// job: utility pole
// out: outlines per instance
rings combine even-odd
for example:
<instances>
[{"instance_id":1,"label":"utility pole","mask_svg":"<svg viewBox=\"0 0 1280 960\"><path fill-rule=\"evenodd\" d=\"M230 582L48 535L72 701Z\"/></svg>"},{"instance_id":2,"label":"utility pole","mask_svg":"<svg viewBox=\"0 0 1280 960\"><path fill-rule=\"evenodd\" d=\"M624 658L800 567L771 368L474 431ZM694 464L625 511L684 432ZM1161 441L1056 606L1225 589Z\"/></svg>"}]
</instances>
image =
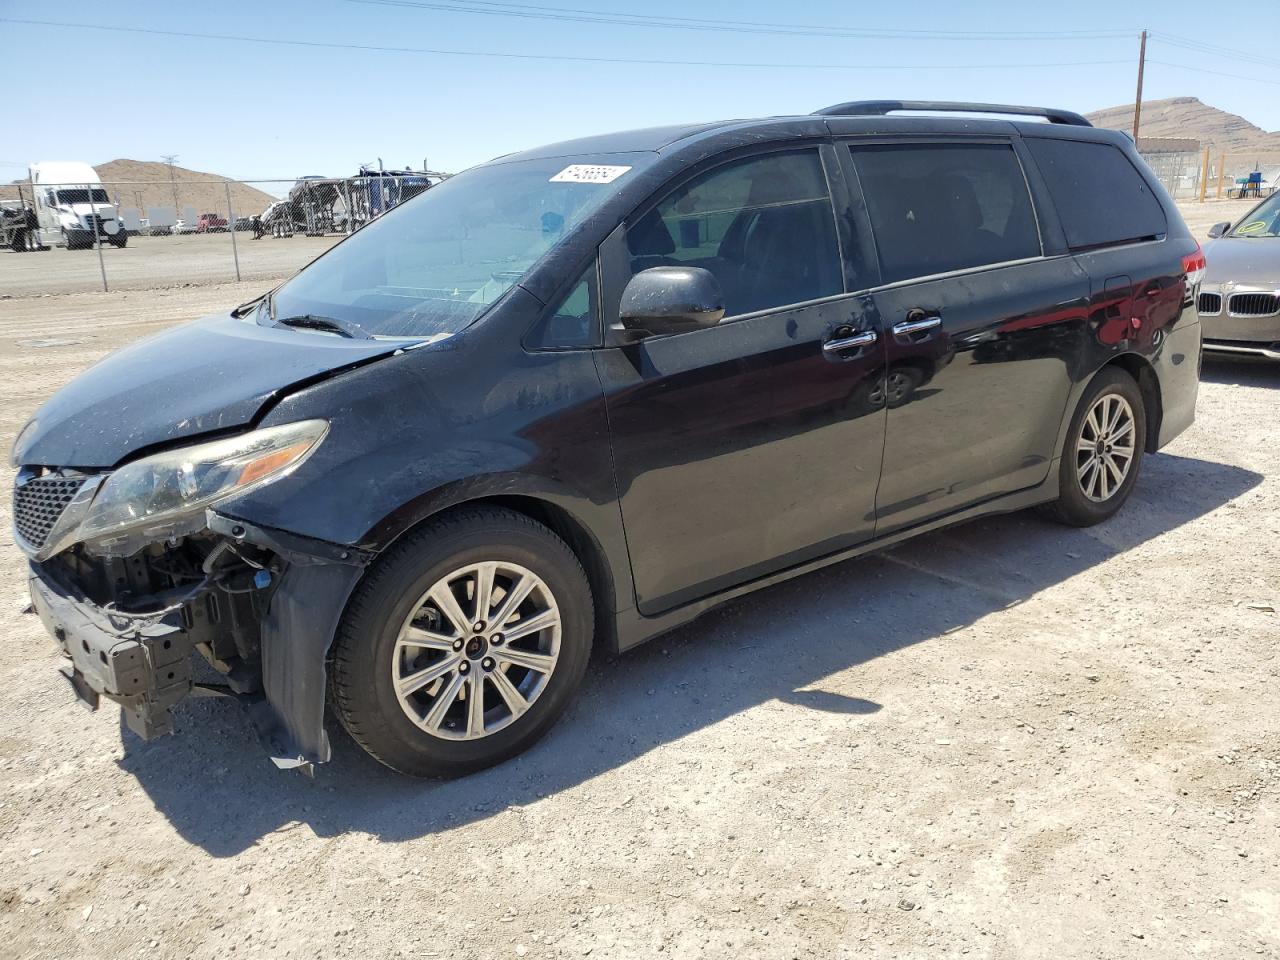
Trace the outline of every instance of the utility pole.
<instances>
[{"instance_id":1,"label":"utility pole","mask_svg":"<svg viewBox=\"0 0 1280 960\"><path fill-rule=\"evenodd\" d=\"M1140 50L1138 67L1133 128L1133 137L1136 144L1139 134L1141 110L1142 103L1146 45L1148 34L1144 29L1141 34Z\"/></svg>"},{"instance_id":2,"label":"utility pole","mask_svg":"<svg viewBox=\"0 0 1280 960\"><path fill-rule=\"evenodd\" d=\"M168 165L169 169L171 185L172 197L174 205L175 217L179 215L179 207L174 168L174 165L179 156L175 155L162 155L162 160Z\"/></svg>"}]
</instances>

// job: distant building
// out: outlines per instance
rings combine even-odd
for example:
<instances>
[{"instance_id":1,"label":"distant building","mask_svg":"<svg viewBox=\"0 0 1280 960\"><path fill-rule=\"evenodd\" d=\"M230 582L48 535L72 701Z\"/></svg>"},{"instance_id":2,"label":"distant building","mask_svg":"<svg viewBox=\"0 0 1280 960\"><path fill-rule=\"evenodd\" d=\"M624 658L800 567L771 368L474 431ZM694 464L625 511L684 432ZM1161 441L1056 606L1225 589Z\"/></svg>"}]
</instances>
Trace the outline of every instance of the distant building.
<instances>
[{"instance_id":1,"label":"distant building","mask_svg":"<svg viewBox=\"0 0 1280 960\"><path fill-rule=\"evenodd\" d=\"M1149 154L1172 154L1189 153L1198 155L1202 147L1200 140L1191 138L1173 138L1139 137L1136 142L1138 151L1145 156Z\"/></svg>"}]
</instances>

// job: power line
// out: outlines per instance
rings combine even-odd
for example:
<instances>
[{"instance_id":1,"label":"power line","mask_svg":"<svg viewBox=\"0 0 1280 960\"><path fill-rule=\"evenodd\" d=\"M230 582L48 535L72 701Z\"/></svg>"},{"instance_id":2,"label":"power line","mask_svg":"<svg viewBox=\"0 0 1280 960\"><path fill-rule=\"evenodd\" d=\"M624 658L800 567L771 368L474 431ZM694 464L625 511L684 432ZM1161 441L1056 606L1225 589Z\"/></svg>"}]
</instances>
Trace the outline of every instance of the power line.
<instances>
[{"instance_id":1,"label":"power line","mask_svg":"<svg viewBox=\"0 0 1280 960\"><path fill-rule=\"evenodd\" d=\"M1265 66L1280 67L1280 59L1263 56L1254 52L1238 50L1195 39L1154 31L1151 36L1173 47L1200 53L1231 57L1234 61Z\"/></svg>"},{"instance_id":2,"label":"power line","mask_svg":"<svg viewBox=\"0 0 1280 960\"><path fill-rule=\"evenodd\" d=\"M7 18L0 17L0 23L92 30L146 35L322 49L338 49L370 52L529 60L538 61L725 68L776 69L889 70L934 71L959 70L963 71L1076 67L1126 64L1127 60L1106 60L1021 63L909 64L734 62L690 60L626 58L452 50L447 49L342 43L163 30L148 28Z\"/></svg>"},{"instance_id":3,"label":"power line","mask_svg":"<svg viewBox=\"0 0 1280 960\"><path fill-rule=\"evenodd\" d=\"M1148 58L1147 63L1183 70L1218 76L1258 83L1273 85L1280 85L1280 80L1270 80L1204 68L1158 60Z\"/></svg>"},{"instance_id":4,"label":"power line","mask_svg":"<svg viewBox=\"0 0 1280 960\"><path fill-rule=\"evenodd\" d=\"M528 19L655 28L815 37L869 39L1004 40L1078 40L1127 37L1131 32L1114 30L1048 31L952 31L893 28L863 28L842 26L696 18L594 10L486 0L347 0L354 3L444 12Z\"/></svg>"}]
</instances>

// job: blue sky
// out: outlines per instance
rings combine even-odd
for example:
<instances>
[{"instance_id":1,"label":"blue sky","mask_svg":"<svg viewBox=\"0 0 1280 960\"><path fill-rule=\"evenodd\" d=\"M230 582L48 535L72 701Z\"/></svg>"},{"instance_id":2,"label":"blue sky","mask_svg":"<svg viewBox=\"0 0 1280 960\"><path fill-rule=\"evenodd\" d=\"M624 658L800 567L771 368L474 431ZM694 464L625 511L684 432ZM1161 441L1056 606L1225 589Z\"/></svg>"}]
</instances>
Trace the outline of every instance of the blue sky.
<instances>
[{"instance_id":1,"label":"blue sky","mask_svg":"<svg viewBox=\"0 0 1280 960\"><path fill-rule=\"evenodd\" d=\"M118 157L153 160L174 152L182 166L243 178L343 175L380 156L388 167L429 164L450 172L520 148L606 130L730 117L801 113L850 98L924 98L1040 103L1087 111L1133 99L1138 35L1144 26L1194 41L1255 50L1247 36L1204 29L1204 4L1173 1L1133 3L1074 0L1071 4L929 2L891 3L638 0L516 0L505 6L526 16L486 15L442 8L497 9L493 0L291 0L203 3L120 0L110 4L52 0L0 0L0 17L323 43L569 57L691 61L664 65L501 58L294 46L0 22L8 79L0 179L16 179L34 159L75 159L98 163ZM1280 126L1280 62L1245 63L1158 37L1149 45L1146 97L1193 95L1272 130ZM864 30L1042 34L1015 38L820 37L582 22L582 15L625 14ZM780 68L704 66L711 62L809 65ZM1166 64L1238 74L1261 82L1178 68ZM1079 36L1085 30L1124 36Z\"/></svg>"}]
</instances>

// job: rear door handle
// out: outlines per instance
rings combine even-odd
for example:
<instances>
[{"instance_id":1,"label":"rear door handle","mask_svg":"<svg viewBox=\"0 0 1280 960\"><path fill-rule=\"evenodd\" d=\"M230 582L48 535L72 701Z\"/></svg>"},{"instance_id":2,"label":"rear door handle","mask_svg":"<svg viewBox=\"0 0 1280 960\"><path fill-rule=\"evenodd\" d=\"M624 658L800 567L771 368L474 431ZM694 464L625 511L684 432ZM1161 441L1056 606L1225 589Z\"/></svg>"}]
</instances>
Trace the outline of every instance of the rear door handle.
<instances>
[{"instance_id":1,"label":"rear door handle","mask_svg":"<svg viewBox=\"0 0 1280 960\"><path fill-rule=\"evenodd\" d=\"M829 340L823 343L823 351L830 353L838 353L867 346L875 342L878 336L877 332L873 330L856 334L852 336Z\"/></svg>"},{"instance_id":2,"label":"rear door handle","mask_svg":"<svg viewBox=\"0 0 1280 960\"><path fill-rule=\"evenodd\" d=\"M943 320L939 314L931 316L919 316L899 322L892 327L892 333L896 336L904 336L932 329L942 325Z\"/></svg>"}]
</instances>

